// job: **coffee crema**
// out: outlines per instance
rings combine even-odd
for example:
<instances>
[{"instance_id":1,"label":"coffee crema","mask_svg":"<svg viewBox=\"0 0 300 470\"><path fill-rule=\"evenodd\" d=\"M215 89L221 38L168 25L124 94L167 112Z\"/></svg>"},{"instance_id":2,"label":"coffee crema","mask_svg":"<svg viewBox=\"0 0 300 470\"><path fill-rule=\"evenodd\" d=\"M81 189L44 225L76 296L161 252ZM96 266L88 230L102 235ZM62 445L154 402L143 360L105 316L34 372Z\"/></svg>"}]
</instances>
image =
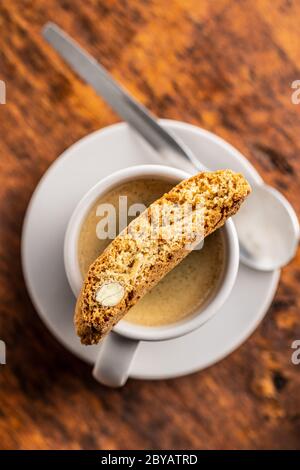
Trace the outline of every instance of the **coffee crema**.
<instances>
[{"instance_id":1,"label":"coffee crema","mask_svg":"<svg viewBox=\"0 0 300 470\"><path fill-rule=\"evenodd\" d=\"M212 298L218 287L224 272L225 260L225 242L223 232L218 230L205 239L203 248L199 250L194 250L176 267L171 271L149 292L132 307L126 315L123 320L139 325L148 326L162 326L178 322L198 311ZM143 204L147 207L174 186L170 182L154 179L139 179L119 185L102 196L92 205L82 225L78 242L78 257L80 270L83 277L87 274L90 265L104 250L112 240L108 239L99 239L96 230L101 217L97 214L97 208L103 204L111 204L116 210L116 234L119 234L119 196L126 196L128 208L134 204ZM128 217L129 224L135 217Z\"/></svg>"}]
</instances>

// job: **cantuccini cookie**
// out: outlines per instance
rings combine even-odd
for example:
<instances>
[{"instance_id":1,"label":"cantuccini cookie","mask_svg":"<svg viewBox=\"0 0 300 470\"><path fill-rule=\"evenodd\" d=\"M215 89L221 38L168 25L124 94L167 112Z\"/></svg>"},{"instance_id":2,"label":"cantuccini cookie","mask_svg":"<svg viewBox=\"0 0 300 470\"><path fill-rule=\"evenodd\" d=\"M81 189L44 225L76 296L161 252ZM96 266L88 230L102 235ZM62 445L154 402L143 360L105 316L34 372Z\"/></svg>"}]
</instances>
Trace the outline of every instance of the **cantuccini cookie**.
<instances>
[{"instance_id":1,"label":"cantuccini cookie","mask_svg":"<svg viewBox=\"0 0 300 470\"><path fill-rule=\"evenodd\" d=\"M181 182L152 204L120 233L90 267L76 304L75 317L76 330L83 344L94 344L99 342L128 311L131 307L166 275L172 269L189 254L190 250L204 238L223 225L228 218L236 213L240 206L251 190L250 186L243 176L230 170L221 170L213 172L202 172Z\"/></svg>"}]
</instances>

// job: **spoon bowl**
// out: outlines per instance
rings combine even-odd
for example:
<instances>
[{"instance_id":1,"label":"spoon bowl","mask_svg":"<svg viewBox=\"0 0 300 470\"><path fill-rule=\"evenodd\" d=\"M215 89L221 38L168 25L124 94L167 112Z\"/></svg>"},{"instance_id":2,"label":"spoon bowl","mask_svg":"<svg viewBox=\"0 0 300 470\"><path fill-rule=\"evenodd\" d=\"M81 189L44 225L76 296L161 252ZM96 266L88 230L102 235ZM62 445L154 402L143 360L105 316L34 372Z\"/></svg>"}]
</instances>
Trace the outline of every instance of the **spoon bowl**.
<instances>
[{"instance_id":1,"label":"spoon bowl","mask_svg":"<svg viewBox=\"0 0 300 470\"><path fill-rule=\"evenodd\" d=\"M284 196L277 190L269 186L263 184L252 187L252 192L244 203L240 211L234 216L234 220L238 234L240 247L240 253L241 261L248 266L263 271L271 271L285 266L295 255L299 241L299 223L293 208Z\"/></svg>"}]
</instances>

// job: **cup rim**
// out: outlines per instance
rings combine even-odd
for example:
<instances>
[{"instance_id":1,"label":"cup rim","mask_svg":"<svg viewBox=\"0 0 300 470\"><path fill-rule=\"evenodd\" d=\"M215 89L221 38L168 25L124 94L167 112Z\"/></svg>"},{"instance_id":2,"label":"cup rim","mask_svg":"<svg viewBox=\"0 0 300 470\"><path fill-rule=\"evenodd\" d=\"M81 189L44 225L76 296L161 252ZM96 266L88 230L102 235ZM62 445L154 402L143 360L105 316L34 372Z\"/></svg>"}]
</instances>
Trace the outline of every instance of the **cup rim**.
<instances>
[{"instance_id":1,"label":"cup rim","mask_svg":"<svg viewBox=\"0 0 300 470\"><path fill-rule=\"evenodd\" d=\"M77 249L80 230L81 226L88 211L97 198L106 193L114 187L138 177L160 177L172 181L176 184L181 180L188 178L192 174L183 170L163 165L138 165L119 170L102 179L97 183L80 199L71 216L65 233L64 244L64 262L67 279L76 298L79 294L83 282L79 266ZM226 264L221 282L215 294L199 312L196 311L193 315L173 324L160 326L146 326L138 325L121 320L114 326L113 331L130 339L149 341L158 341L170 339L182 336L196 329L213 317L227 299L233 287L237 274L239 262L239 247L237 235L233 222L230 218L221 229L224 233L226 238Z\"/></svg>"}]
</instances>

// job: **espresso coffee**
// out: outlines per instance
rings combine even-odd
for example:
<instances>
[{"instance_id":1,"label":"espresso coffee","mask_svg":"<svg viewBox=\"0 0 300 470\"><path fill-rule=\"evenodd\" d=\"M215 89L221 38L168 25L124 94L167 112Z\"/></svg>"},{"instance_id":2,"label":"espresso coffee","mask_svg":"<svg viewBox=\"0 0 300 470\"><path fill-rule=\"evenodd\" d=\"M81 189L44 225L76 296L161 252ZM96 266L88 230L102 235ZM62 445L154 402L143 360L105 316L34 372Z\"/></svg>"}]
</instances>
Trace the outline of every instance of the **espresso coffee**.
<instances>
[{"instance_id":1,"label":"espresso coffee","mask_svg":"<svg viewBox=\"0 0 300 470\"><path fill-rule=\"evenodd\" d=\"M147 326L160 326L175 323L184 319L205 306L215 293L222 278L225 262L225 242L223 232L218 230L205 239L202 249L193 250L183 261L168 274L125 315L124 320L135 324ZM113 189L97 200L90 209L81 227L78 244L78 255L80 270L84 278L90 265L104 250L112 240L108 238L102 239L106 232L112 237L117 235L124 226L120 226L119 215L120 204L124 208L126 196L126 207L132 215L127 217L125 225L129 223L137 216L143 208L141 204L147 207L153 202L171 189L173 184L165 181L153 179L138 179L121 185ZM110 209L111 215L116 215L116 224L109 227L105 223Z\"/></svg>"}]
</instances>

